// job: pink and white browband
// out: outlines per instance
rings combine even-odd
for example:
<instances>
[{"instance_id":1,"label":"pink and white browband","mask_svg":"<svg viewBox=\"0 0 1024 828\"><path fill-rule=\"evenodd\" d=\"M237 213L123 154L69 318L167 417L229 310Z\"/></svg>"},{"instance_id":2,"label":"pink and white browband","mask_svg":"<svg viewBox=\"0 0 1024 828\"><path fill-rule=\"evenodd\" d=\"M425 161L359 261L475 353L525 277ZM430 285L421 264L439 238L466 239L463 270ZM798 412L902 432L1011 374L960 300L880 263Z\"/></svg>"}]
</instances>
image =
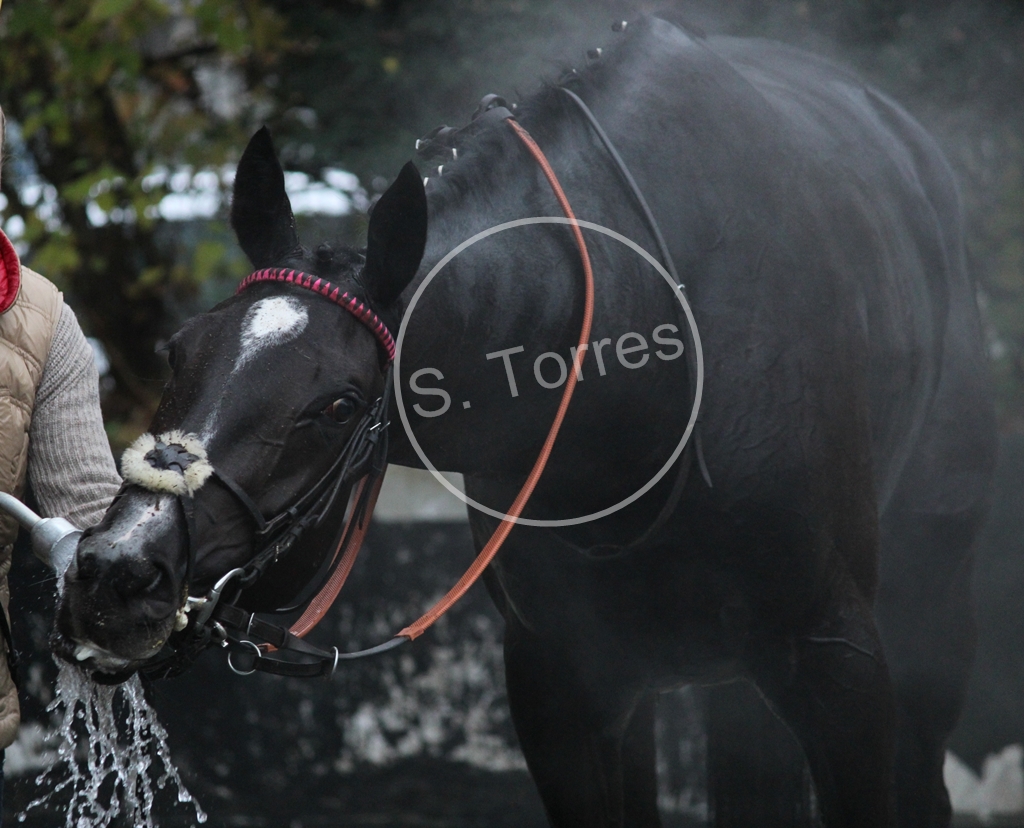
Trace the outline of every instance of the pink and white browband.
<instances>
[{"instance_id":1,"label":"pink and white browband","mask_svg":"<svg viewBox=\"0 0 1024 828\"><path fill-rule=\"evenodd\" d=\"M319 294L342 307L368 327L385 351L391 363L394 359L396 350L394 339L386 326L374 312L361 300L324 279L300 271L280 268L269 268L253 272L242 281L236 291L236 295L254 284L264 282L278 282L295 285L312 291Z\"/></svg>"}]
</instances>

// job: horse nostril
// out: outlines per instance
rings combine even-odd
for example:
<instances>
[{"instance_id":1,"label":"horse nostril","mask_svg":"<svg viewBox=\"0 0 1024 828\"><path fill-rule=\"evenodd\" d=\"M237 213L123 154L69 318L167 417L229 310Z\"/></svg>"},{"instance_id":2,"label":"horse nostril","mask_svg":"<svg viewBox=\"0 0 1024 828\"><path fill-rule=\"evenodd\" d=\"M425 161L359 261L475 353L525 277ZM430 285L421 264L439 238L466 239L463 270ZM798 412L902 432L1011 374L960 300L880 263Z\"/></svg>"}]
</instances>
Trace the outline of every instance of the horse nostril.
<instances>
[{"instance_id":1,"label":"horse nostril","mask_svg":"<svg viewBox=\"0 0 1024 828\"><path fill-rule=\"evenodd\" d=\"M125 600L149 597L158 590L164 580L164 573L160 568L147 561L124 561L111 572L111 584L118 594Z\"/></svg>"},{"instance_id":2,"label":"horse nostril","mask_svg":"<svg viewBox=\"0 0 1024 828\"><path fill-rule=\"evenodd\" d=\"M100 575L100 565L96 555L88 552L79 551L75 563L75 579L81 581L89 581L94 580Z\"/></svg>"},{"instance_id":3,"label":"horse nostril","mask_svg":"<svg viewBox=\"0 0 1024 828\"><path fill-rule=\"evenodd\" d=\"M151 594L157 590L164 578L164 573L160 568L156 568L149 582L141 591L145 594Z\"/></svg>"}]
</instances>

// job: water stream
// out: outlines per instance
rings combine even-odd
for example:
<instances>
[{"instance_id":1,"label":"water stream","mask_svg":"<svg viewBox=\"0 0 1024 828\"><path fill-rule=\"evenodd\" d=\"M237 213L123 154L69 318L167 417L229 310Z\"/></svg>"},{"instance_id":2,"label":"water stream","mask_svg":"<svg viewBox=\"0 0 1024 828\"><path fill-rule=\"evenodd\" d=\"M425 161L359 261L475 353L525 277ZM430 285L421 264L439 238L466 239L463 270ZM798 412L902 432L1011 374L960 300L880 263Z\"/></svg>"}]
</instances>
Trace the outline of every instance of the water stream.
<instances>
[{"instance_id":1,"label":"water stream","mask_svg":"<svg viewBox=\"0 0 1024 828\"><path fill-rule=\"evenodd\" d=\"M136 828L157 828L158 823L153 814L154 796L170 784L177 793L177 802L192 805L197 823L205 823L207 815L184 785L171 759L165 730L145 698L138 675L118 686L97 685L77 667L60 662L55 697L46 710L61 719L56 734L60 741L53 764L37 778L36 783L49 791L45 795L31 802L18 817L19 822L25 820L27 812L50 801L58 793L70 789L71 799L66 811L65 828L108 828L117 819Z\"/></svg>"}]
</instances>

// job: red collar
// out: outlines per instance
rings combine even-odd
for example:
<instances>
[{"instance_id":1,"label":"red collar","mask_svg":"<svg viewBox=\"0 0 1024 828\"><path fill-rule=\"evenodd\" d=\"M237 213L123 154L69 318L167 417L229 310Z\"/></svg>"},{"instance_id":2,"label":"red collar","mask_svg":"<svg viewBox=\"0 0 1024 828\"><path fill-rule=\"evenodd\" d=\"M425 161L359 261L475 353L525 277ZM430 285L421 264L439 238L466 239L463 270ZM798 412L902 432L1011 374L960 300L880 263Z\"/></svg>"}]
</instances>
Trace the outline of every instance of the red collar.
<instances>
[{"instance_id":1,"label":"red collar","mask_svg":"<svg viewBox=\"0 0 1024 828\"><path fill-rule=\"evenodd\" d=\"M13 304L17 297L20 286L20 264L18 256L12 244L5 234L0 229L0 314L6 312Z\"/></svg>"}]
</instances>

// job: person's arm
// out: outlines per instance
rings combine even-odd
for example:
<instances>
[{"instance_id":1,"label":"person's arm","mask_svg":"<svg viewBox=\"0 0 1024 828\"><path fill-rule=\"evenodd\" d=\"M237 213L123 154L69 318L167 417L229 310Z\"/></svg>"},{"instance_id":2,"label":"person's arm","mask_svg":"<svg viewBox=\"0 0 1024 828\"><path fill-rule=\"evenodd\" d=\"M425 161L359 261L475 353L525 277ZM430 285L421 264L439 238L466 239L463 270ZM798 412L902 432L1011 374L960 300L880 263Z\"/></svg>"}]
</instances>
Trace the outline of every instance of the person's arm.
<instances>
[{"instance_id":1,"label":"person's arm","mask_svg":"<svg viewBox=\"0 0 1024 828\"><path fill-rule=\"evenodd\" d=\"M121 483L103 426L99 402L98 376L92 350L85 338L71 309L64 305L58 321L37 395L29 435L28 480L42 513L47 516L63 516L81 529L98 523Z\"/></svg>"}]
</instances>

